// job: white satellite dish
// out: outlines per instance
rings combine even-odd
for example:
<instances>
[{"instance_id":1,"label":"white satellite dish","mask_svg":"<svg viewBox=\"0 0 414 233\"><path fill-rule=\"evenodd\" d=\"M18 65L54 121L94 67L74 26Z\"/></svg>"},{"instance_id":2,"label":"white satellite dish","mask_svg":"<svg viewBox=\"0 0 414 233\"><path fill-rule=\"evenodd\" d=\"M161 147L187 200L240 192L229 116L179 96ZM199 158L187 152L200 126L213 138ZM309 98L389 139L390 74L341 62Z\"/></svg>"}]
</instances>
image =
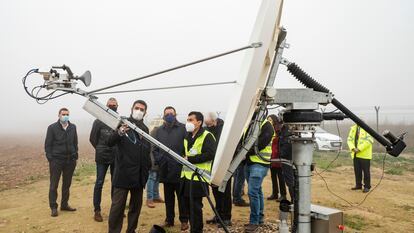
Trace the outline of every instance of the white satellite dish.
<instances>
[{"instance_id":1,"label":"white satellite dish","mask_svg":"<svg viewBox=\"0 0 414 233\"><path fill-rule=\"evenodd\" d=\"M212 169L211 182L216 185L221 185L232 160L238 143L245 127L252 117L259 98L260 91L265 87L279 32L279 26L283 4L283 0L263 0L258 13L252 34L250 38L250 43L262 42L262 47L246 51L239 78L235 86L236 86L226 114L226 119L217 149L214 162Z\"/></svg>"}]
</instances>

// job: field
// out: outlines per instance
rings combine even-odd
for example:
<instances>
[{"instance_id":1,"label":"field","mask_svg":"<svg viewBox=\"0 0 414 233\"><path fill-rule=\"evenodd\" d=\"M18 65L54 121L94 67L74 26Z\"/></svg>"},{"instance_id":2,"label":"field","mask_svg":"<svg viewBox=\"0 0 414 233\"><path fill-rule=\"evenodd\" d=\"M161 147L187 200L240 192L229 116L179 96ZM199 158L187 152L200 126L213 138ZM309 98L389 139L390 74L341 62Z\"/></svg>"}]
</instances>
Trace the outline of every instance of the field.
<instances>
[{"instance_id":1,"label":"field","mask_svg":"<svg viewBox=\"0 0 414 233\"><path fill-rule=\"evenodd\" d=\"M70 204L79 210L73 213L62 213L56 218L51 218L47 198L49 185L47 163L43 153L43 137L32 135L24 138L9 136L0 139L0 232L107 232L107 222L99 223L93 221L92 195L95 176L94 153L85 137L80 137L80 141L84 142L80 147L80 157L73 181L71 192ZM350 190L354 180L350 157L344 152L339 154L338 158L326 169L329 164L338 155L334 153L319 153L315 154L316 171L323 174L319 175L314 171L312 189L313 203L344 210L346 232L414 232L414 155L408 153L398 158L386 157L385 162L384 177L380 185L372 191L362 204L356 207L366 196L362 192ZM163 204L157 204L156 209L149 209L144 205L139 222L139 232L148 232L152 225L162 223L164 219L164 208ZM240 232L244 223L248 222L249 208L233 207L233 232ZM273 201L265 201L265 207L266 222L273 227L278 219L278 203ZM382 174L383 154L375 154L372 164L372 184L376 186ZM110 204L109 185L104 185L102 205L104 220L107 220ZM270 177L266 178L264 186L265 197L270 194ZM205 201L205 219L212 217L212 212ZM206 232L219 232L215 226L206 228ZM178 226L169 230L169 232L180 232ZM324 178L333 194L328 190L324 181L320 176ZM346 199L352 206L336 196ZM106 184L110 182L107 177Z\"/></svg>"}]
</instances>

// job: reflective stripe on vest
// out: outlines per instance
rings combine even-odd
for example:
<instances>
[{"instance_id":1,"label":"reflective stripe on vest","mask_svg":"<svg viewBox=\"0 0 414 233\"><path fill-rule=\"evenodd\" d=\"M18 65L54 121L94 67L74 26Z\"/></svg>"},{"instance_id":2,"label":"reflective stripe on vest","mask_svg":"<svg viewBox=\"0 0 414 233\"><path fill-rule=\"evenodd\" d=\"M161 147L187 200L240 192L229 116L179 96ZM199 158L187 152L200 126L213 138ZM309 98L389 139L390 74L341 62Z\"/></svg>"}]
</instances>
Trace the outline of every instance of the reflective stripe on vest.
<instances>
[{"instance_id":1,"label":"reflective stripe on vest","mask_svg":"<svg viewBox=\"0 0 414 233\"><path fill-rule=\"evenodd\" d=\"M188 143L187 139L184 139L184 144L185 154L187 157L191 157L200 156L204 141L207 135L210 134L214 138L213 134L212 134L206 130L205 130L202 135L199 136L195 141L192 147L189 151L188 148ZM196 164L194 164L196 167L205 171L210 174L211 172L212 161L207 161L207 162ZM186 179L191 180L192 176L194 172L192 170L185 166L183 166L183 168L181 172L181 178L185 177ZM196 175L193 179L193 180L198 181L200 181Z\"/></svg>"},{"instance_id":2,"label":"reflective stripe on vest","mask_svg":"<svg viewBox=\"0 0 414 233\"><path fill-rule=\"evenodd\" d=\"M267 146L263 149L259 151L260 155L264 158L268 160L272 159L271 158L272 150L272 144L273 140L276 135L274 131L272 138ZM251 162L256 163L265 164L267 165L271 163L267 161L263 161L258 155L250 155L249 158ZM260 129L262 129L263 125L267 123L268 121L269 120L264 120L260 126Z\"/></svg>"}]
</instances>

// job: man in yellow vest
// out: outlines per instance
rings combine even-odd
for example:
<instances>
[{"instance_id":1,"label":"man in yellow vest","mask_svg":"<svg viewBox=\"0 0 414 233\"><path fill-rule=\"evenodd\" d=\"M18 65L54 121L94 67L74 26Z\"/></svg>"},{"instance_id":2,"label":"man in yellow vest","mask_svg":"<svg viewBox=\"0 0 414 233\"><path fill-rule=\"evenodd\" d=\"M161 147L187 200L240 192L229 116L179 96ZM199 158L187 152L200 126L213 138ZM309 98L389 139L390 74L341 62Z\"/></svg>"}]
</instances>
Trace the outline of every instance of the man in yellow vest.
<instances>
[{"instance_id":1,"label":"man in yellow vest","mask_svg":"<svg viewBox=\"0 0 414 233\"><path fill-rule=\"evenodd\" d=\"M185 158L191 163L195 165L200 169L211 172L212 162L214 158L216 150L216 142L213 134L202 128L204 118L201 112L190 112L187 119L186 128L187 134L184 140L184 148ZM191 233L199 233L203 232L203 214L202 210L203 206L202 201L208 192L208 182L195 176L193 177L194 172L183 165L181 175L182 184L181 187L181 195L183 199L183 215L188 217L190 221ZM190 209L190 184L191 186L191 193L193 205Z\"/></svg>"},{"instance_id":2,"label":"man in yellow vest","mask_svg":"<svg viewBox=\"0 0 414 233\"><path fill-rule=\"evenodd\" d=\"M266 176L270 166L270 162L266 161L265 160L270 160L272 151L272 140L275 135L273 127L268 120L264 120L260 126L260 133L258 138L257 145L260 155L261 156L257 155L253 147L247 154L246 165L245 169L246 177L248 184L248 194L250 202L250 218L249 223L245 227L245 232L255 232L259 226L259 225L264 223L264 198L262 188L262 184L265 177ZM264 160L260 157L264 157Z\"/></svg>"},{"instance_id":3,"label":"man in yellow vest","mask_svg":"<svg viewBox=\"0 0 414 233\"><path fill-rule=\"evenodd\" d=\"M362 174L364 177L364 187L363 192L368 193L371 187L370 172L370 162L372 158L372 149L373 139L371 135L370 135L363 129L359 126L353 125L350 130L347 141L348 146L350 150L353 161L356 185L351 190L358 190L362 189Z\"/></svg>"}]
</instances>

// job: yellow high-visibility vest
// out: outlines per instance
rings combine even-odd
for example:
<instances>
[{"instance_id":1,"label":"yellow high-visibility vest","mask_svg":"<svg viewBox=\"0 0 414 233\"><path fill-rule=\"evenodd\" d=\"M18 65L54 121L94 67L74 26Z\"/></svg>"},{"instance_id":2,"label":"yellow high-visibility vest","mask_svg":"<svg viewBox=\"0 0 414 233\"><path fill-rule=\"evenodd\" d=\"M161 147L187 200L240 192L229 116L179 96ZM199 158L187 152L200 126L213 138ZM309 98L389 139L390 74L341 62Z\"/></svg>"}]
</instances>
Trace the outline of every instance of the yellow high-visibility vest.
<instances>
[{"instance_id":1,"label":"yellow high-visibility vest","mask_svg":"<svg viewBox=\"0 0 414 233\"><path fill-rule=\"evenodd\" d=\"M276 135L274 131L272 138L267 146L261 150L259 152L262 157L268 160L272 159L271 158L272 150L272 144L273 140ZM264 164L269 165L270 163L271 162L264 161L257 155L250 155L249 158L251 162L256 163ZM268 122L267 118L266 120L264 120L260 126L260 130L263 126L263 125L267 123Z\"/></svg>"},{"instance_id":2,"label":"yellow high-visibility vest","mask_svg":"<svg viewBox=\"0 0 414 233\"><path fill-rule=\"evenodd\" d=\"M202 135L199 136L195 141L192 147L193 148L188 149L188 143L187 139L184 139L184 143L185 155L188 157L193 157L200 156L204 141L207 135L210 134L213 138L215 141L214 135L208 131L206 130L205 130ZM209 173L211 173L212 161L208 161L206 162L197 164L193 164L198 168L208 172ZM191 180L192 176L194 172L185 166L183 166L181 173L181 178L185 178L189 180ZM192 180L199 181L198 177L196 175Z\"/></svg>"},{"instance_id":3,"label":"yellow high-visibility vest","mask_svg":"<svg viewBox=\"0 0 414 233\"><path fill-rule=\"evenodd\" d=\"M351 150L355 148L355 138L357 130L357 125L353 125L350 130L348 137L347 142L349 149L351 152L351 156L353 159L356 155L357 158L368 159L372 159L372 150L373 140L372 136L367 133L364 129L360 128L357 144L357 148L360 152L356 153Z\"/></svg>"}]
</instances>

